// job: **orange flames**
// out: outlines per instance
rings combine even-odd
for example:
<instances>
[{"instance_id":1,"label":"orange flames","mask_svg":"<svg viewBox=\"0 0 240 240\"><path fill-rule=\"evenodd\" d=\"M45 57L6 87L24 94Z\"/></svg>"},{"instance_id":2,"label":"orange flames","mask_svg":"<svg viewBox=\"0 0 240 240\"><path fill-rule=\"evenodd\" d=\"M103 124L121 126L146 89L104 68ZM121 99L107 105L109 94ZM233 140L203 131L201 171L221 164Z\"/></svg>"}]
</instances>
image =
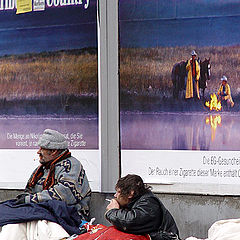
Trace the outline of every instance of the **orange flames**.
<instances>
[{"instance_id":1,"label":"orange flames","mask_svg":"<svg viewBox=\"0 0 240 240\"><path fill-rule=\"evenodd\" d=\"M210 110L210 111L214 110L219 111L221 111L222 107L221 105L221 101L218 100L216 94L211 94L211 100L206 102L205 104Z\"/></svg>"},{"instance_id":2,"label":"orange flames","mask_svg":"<svg viewBox=\"0 0 240 240\"><path fill-rule=\"evenodd\" d=\"M218 125L221 125L221 116L219 115L214 116L210 115L210 116L206 118L205 122L207 123L205 124L210 124L211 126L211 140L213 141L215 140L215 136L216 130Z\"/></svg>"}]
</instances>

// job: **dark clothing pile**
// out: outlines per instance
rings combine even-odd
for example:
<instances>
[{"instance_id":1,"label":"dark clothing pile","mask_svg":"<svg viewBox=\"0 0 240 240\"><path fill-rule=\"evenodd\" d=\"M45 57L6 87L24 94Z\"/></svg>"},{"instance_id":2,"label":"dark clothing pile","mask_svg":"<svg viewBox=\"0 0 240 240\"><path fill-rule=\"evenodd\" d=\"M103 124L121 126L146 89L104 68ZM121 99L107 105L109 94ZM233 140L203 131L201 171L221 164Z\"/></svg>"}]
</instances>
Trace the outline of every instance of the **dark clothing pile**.
<instances>
[{"instance_id":1,"label":"dark clothing pile","mask_svg":"<svg viewBox=\"0 0 240 240\"><path fill-rule=\"evenodd\" d=\"M4 202L0 203L0 226L3 226L7 224L21 223L36 220L46 220L57 223L62 226L69 235L76 234L81 234L79 227L82 221L82 217L78 213L76 207L67 205L65 202L56 200L51 200L40 203L32 203L16 204L14 200L9 200Z\"/></svg>"}]
</instances>

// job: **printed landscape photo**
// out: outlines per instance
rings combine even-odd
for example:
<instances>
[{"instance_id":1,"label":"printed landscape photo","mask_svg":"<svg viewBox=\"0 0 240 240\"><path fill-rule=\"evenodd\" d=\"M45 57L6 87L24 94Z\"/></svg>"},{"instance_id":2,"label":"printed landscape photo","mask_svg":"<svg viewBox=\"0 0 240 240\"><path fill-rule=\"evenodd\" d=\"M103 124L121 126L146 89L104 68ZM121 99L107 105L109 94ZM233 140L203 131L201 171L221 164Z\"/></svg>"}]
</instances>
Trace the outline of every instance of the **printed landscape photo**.
<instances>
[{"instance_id":1,"label":"printed landscape photo","mask_svg":"<svg viewBox=\"0 0 240 240\"><path fill-rule=\"evenodd\" d=\"M239 12L240 6L240 1L193 1L187 0L179 1L175 0L171 1L165 0L133 1L119 0L119 14L120 84L121 134L121 143L122 149L142 150L188 150L211 151L222 151L239 150L239 138L240 80L240 32L235 30L240 22ZM197 53L196 57L200 70L199 86L200 90L200 98L195 97L187 98L186 93L187 71L186 65L191 58L193 50ZM231 92L228 98L232 100L229 104L220 97L219 90L224 76Z\"/></svg>"}]
</instances>

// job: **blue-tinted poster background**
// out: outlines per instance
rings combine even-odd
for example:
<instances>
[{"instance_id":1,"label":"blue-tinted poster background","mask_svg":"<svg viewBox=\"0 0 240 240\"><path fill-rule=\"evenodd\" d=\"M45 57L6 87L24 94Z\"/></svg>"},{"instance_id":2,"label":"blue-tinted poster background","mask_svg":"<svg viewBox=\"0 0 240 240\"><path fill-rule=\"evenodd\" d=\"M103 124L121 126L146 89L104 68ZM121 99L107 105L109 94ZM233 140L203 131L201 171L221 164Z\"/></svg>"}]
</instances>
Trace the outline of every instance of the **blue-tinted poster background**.
<instances>
[{"instance_id":1,"label":"blue-tinted poster background","mask_svg":"<svg viewBox=\"0 0 240 240\"><path fill-rule=\"evenodd\" d=\"M48 8L44 11L25 13L27 14L20 14L16 15L16 11L12 10L6 10L0 11L0 55L4 55L28 53L37 53L47 51L51 51L71 49L78 49L91 47L96 49L97 45L96 32L96 0L91 0L88 8L86 9L81 5L58 7L54 7Z\"/></svg>"},{"instance_id":2,"label":"blue-tinted poster background","mask_svg":"<svg viewBox=\"0 0 240 240\"><path fill-rule=\"evenodd\" d=\"M190 0L185 0L179 1L173 0L167 1L151 0L147 1L141 0L120 0L119 5L120 43L121 47L153 47L195 46L230 46L238 44L240 35L239 29L240 9L239 1L235 0L225 0L221 1L215 0L211 1L205 0L200 1Z\"/></svg>"},{"instance_id":3,"label":"blue-tinted poster background","mask_svg":"<svg viewBox=\"0 0 240 240\"><path fill-rule=\"evenodd\" d=\"M38 138L45 128L53 128L65 134L68 139L70 149L98 149L97 71L97 39L96 10L96 0L91 0L88 7L84 9L84 4L53 7L46 6L45 10L16 15L16 9L0 10L0 118L0 148L32 149L37 147Z\"/></svg>"},{"instance_id":4,"label":"blue-tinted poster background","mask_svg":"<svg viewBox=\"0 0 240 240\"><path fill-rule=\"evenodd\" d=\"M170 0L133 0L119 0L120 56L120 79L121 127L121 141L122 149L153 150L201 150L205 151L226 150L239 150L238 143L240 139L239 133L240 87L239 81L240 77L240 49L239 45L240 33L240 1L236 0L232 1L224 0L220 1ZM207 80L204 95L202 89L200 89L201 100L197 101L186 101L185 96L185 89L180 89L177 100L173 95L173 88L172 73L173 67L177 62L190 60L192 50L197 51L199 61L210 60L211 72L210 80ZM222 111L210 111L206 106L206 102L210 100L210 94L217 94L223 74L227 76L235 106L233 108Z\"/></svg>"}]
</instances>

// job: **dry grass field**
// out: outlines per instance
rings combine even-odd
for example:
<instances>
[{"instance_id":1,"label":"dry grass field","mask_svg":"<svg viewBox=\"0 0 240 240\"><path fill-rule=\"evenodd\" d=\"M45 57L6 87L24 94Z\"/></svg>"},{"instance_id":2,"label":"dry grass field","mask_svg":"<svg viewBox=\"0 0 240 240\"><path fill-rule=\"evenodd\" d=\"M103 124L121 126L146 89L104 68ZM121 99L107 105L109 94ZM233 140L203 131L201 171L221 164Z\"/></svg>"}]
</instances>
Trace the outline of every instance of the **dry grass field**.
<instances>
[{"instance_id":1,"label":"dry grass field","mask_svg":"<svg viewBox=\"0 0 240 240\"><path fill-rule=\"evenodd\" d=\"M5 100L17 99L34 98L57 95L72 95L97 94L97 56L96 52L80 51L57 51L59 52L20 55L14 56L5 56L0 58L0 99L7 99ZM240 46L222 47L190 47L170 47L148 48L138 48L120 49L120 83L121 89L125 91L136 92L140 94L146 92L150 86L157 95L164 93L171 96L172 90L171 73L173 65L180 61L189 59L192 49L195 49L202 60L211 57L211 79L208 83L207 94L217 91L220 83L220 79L223 74L228 77L233 95L237 95L240 91Z\"/></svg>"},{"instance_id":2,"label":"dry grass field","mask_svg":"<svg viewBox=\"0 0 240 240\"><path fill-rule=\"evenodd\" d=\"M92 52L79 50L75 51L61 51L49 53L30 54L11 56L5 56L0 58L0 99L4 99L8 100L15 99L27 99L60 95L73 95L77 96L85 94L97 94L97 54Z\"/></svg>"},{"instance_id":3,"label":"dry grass field","mask_svg":"<svg viewBox=\"0 0 240 240\"><path fill-rule=\"evenodd\" d=\"M190 46L188 47L170 47L148 48L130 48L128 49L124 48L120 50L120 82L122 90L133 92L134 91L140 93L145 93L147 89L151 86L156 94L166 93L169 97L172 91L171 72L174 64L183 60L185 61L191 57L190 54L194 48L201 60L203 60L210 57L211 61L211 79L208 83L208 87L205 92L208 94L216 92L221 82L220 79L222 75L226 75L228 77L233 96L238 94L240 91L240 46L222 47L194 47Z\"/></svg>"}]
</instances>

